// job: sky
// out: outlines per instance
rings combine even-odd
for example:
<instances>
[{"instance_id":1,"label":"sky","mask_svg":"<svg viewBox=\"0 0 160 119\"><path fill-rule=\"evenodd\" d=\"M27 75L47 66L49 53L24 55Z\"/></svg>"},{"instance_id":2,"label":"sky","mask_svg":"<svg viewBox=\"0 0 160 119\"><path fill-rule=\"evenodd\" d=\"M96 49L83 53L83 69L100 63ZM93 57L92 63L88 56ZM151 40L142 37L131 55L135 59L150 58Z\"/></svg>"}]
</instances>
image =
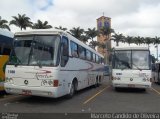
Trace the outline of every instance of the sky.
<instances>
[{"instance_id":1,"label":"sky","mask_svg":"<svg viewBox=\"0 0 160 119\"><path fill-rule=\"evenodd\" d=\"M102 16L104 11L104 16L111 18L111 26L117 33L121 33L127 36L127 35L132 36L153 37L157 36L160 37L160 0L0 0L0 16L4 19L8 20L8 21L12 20L12 16L17 16L19 12L19 14L26 14L26 16L30 17L32 22L36 22L39 19L43 21L48 21L51 26L56 27L60 26L70 29L74 27L79 27L83 28L87 31L87 28L92 28L96 27L96 19ZM12 25L11 29L14 33L20 29ZM150 50L151 48L151 53L155 54L155 48L151 45ZM119 44L122 45L124 44Z\"/></svg>"}]
</instances>

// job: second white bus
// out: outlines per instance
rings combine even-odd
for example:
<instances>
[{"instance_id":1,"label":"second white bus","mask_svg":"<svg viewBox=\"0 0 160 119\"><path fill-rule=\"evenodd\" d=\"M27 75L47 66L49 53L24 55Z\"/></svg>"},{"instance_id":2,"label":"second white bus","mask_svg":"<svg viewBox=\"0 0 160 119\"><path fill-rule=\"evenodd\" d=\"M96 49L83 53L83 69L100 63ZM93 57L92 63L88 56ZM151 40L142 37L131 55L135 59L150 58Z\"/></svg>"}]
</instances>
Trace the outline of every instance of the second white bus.
<instances>
[{"instance_id":1,"label":"second white bus","mask_svg":"<svg viewBox=\"0 0 160 119\"><path fill-rule=\"evenodd\" d=\"M6 75L5 88L6 92L14 94L27 95L33 95L38 96L51 97L56 98L64 95L68 95L70 97L74 96L74 92L92 85L98 86L102 82L103 76L103 71L100 69L103 69L103 56L98 53L94 50L69 34L62 31L46 30L34 30L30 31L19 32L15 33L14 49L11 53L10 59L8 64L6 67Z\"/></svg>"},{"instance_id":2,"label":"second white bus","mask_svg":"<svg viewBox=\"0 0 160 119\"><path fill-rule=\"evenodd\" d=\"M151 65L150 52L148 48L144 47L126 47L128 48L122 47L118 47L120 48L115 48L113 52L112 69L112 84L115 89L117 89L121 87L126 88L140 88L145 90L146 88L150 88L151 86Z\"/></svg>"}]
</instances>

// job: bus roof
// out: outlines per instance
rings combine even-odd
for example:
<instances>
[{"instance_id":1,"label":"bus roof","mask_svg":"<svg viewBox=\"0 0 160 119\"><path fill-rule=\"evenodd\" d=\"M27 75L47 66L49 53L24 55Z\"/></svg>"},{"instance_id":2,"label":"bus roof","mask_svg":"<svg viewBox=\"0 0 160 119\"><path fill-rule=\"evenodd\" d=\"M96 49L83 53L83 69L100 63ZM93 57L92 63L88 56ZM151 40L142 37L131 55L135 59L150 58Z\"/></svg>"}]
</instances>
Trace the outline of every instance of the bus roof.
<instances>
[{"instance_id":1,"label":"bus roof","mask_svg":"<svg viewBox=\"0 0 160 119\"><path fill-rule=\"evenodd\" d=\"M103 55L102 55L90 47L79 40L68 33L64 31L56 29L35 29L37 30L33 30L23 31L17 32L16 31L15 36L28 35L34 35L38 34L36 35L40 34L44 35L47 34L62 35L66 36L70 39L68 40L71 40L80 45L96 54L101 57L103 57Z\"/></svg>"},{"instance_id":2,"label":"bus roof","mask_svg":"<svg viewBox=\"0 0 160 119\"><path fill-rule=\"evenodd\" d=\"M14 34L11 32L5 29L0 28L0 35L1 35L12 38L14 37Z\"/></svg>"},{"instance_id":3,"label":"bus roof","mask_svg":"<svg viewBox=\"0 0 160 119\"><path fill-rule=\"evenodd\" d=\"M117 47L115 48L113 49L115 50L149 50L148 47Z\"/></svg>"}]
</instances>

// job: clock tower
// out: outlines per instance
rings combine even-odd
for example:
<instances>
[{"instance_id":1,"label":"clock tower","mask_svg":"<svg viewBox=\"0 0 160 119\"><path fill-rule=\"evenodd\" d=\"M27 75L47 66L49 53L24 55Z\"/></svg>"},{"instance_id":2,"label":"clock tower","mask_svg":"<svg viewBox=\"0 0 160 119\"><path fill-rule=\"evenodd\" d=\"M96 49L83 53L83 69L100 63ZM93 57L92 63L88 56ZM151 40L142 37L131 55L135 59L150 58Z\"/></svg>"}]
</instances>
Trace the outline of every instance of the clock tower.
<instances>
[{"instance_id":1,"label":"clock tower","mask_svg":"<svg viewBox=\"0 0 160 119\"><path fill-rule=\"evenodd\" d=\"M97 41L100 43L104 44L106 47L104 48L98 47L98 49L97 49L99 53L103 55L105 59L105 63L107 63L108 65L109 61L109 56L111 47L111 43L110 38L111 38L111 34L110 34L106 36L107 35L101 35L101 34L97 37ZM111 18L103 16L101 16L101 17L97 19L97 27L98 31L102 29L103 28L107 29L111 28Z\"/></svg>"}]
</instances>

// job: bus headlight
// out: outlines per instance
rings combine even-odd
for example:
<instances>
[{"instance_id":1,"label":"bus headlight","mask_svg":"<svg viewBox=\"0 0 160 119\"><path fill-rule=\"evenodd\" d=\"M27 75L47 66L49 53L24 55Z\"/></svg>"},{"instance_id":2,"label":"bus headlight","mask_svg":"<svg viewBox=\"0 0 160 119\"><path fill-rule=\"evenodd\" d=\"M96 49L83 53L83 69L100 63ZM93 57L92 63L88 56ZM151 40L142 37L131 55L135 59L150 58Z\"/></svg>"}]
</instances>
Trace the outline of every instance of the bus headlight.
<instances>
[{"instance_id":1,"label":"bus headlight","mask_svg":"<svg viewBox=\"0 0 160 119\"><path fill-rule=\"evenodd\" d=\"M144 83L145 81L149 81L149 79L147 78L143 78Z\"/></svg>"},{"instance_id":2,"label":"bus headlight","mask_svg":"<svg viewBox=\"0 0 160 119\"><path fill-rule=\"evenodd\" d=\"M118 77L113 77L113 80L120 80L122 78Z\"/></svg>"},{"instance_id":3,"label":"bus headlight","mask_svg":"<svg viewBox=\"0 0 160 119\"><path fill-rule=\"evenodd\" d=\"M6 77L5 80L6 83L13 83L13 79L11 78Z\"/></svg>"},{"instance_id":4,"label":"bus headlight","mask_svg":"<svg viewBox=\"0 0 160 119\"><path fill-rule=\"evenodd\" d=\"M41 85L42 86L53 86L53 81L51 80L42 80Z\"/></svg>"},{"instance_id":5,"label":"bus headlight","mask_svg":"<svg viewBox=\"0 0 160 119\"><path fill-rule=\"evenodd\" d=\"M120 80L120 77L118 77L117 80Z\"/></svg>"},{"instance_id":6,"label":"bus headlight","mask_svg":"<svg viewBox=\"0 0 160 119\"><path fill-rule=\"evenodd\" d=\"M143 79L144 83L146 80L144 77Z\"/></svg>"}]
</instances>

